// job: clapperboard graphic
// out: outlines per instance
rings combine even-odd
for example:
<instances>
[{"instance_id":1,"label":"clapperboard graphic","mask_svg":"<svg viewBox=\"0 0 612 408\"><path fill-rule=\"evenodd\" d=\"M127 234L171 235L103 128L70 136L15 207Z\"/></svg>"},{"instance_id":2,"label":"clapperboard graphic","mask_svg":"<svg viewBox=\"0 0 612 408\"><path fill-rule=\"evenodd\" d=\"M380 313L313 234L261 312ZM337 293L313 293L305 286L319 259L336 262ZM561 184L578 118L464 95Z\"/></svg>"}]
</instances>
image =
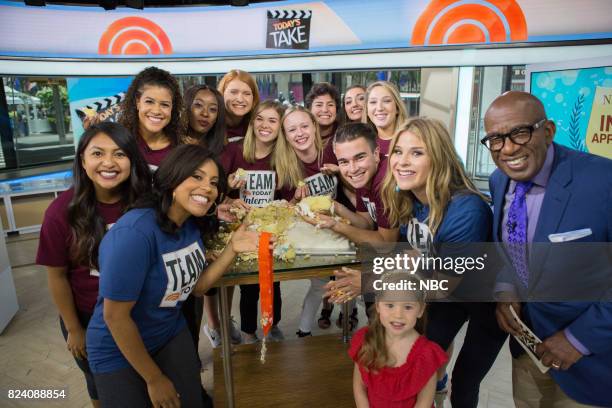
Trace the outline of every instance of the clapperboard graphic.
<instances>
[{"instance_id":1,"label":"clapperboard graphic","mask_svg":"<svg viewBox=\"0 0 612 408\"><path fill-rule=\"evenodd\" d=\"M93 124L94 124L106 121L116 122L117 121L120 108L120 104L125 98L125 93L122 92L115 95L99 99L94 102L75 110L77 115L81 120L84 131Z\"/></svg>"},{"instance_id":2,"label":"clapperboard graphic","mask_svg":"<svg viewBox=\"0 0 612 408\"><path fill-rule=\"evenodd\" d=\"M268 19L266 48L283 49L309 49L310 31L310 27L312 14L312 10L267 10Z\"/></svg>"}]
</instances>

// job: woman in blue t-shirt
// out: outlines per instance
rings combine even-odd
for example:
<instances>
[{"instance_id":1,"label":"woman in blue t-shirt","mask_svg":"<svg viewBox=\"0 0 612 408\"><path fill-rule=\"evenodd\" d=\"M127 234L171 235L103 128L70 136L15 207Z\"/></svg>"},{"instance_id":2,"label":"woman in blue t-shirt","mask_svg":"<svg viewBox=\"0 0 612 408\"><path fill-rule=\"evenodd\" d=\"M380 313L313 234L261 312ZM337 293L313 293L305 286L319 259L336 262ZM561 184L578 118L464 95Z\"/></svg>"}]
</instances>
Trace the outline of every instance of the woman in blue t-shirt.
<instances>
[{"instance_id":1,"label":"woman in blue t-shirt","mask_svg":"<svg viewBox=\"0 0 612 408\"><path fill-rule=\"evenodd\" d=\"M182 406L191 407L211 406L210 400L201 387L198 357L180 308L182 303L192 291L200 296L217 281L233 261L238 252L255 251L258 241L257 232L248 232L242 227L234 233L229 245L206 270L205 252L196 218L212 214L225 189L223 171L208 150L198 145L183 145L174 149L155 173L151 194L138 203L136 208L125 214L105 236L100 246L100 283L99 296L87 333L87 351L102 407Z\"/></svg>"},{"instance_id":2,"label":"woman in blue t-shirt","mask_svg":"<svg viewBox=\"0 0 612 408\"><path fill-rule=\"evenodd\" d=\"M430 254L442 244L459 243L482 243L490 240L492 220L492 212L485 198L468 178L460 159L453 146L450 136L442 124L435 120L424 118L412 118L404 125L392 139L389 151L389 171L383 184L382 195L385 208L393 225L401 225L402 234L413 247L423 253ZM428 308L428 320L426 336L447 351L451 357L453 340L465 322L469 321L466 336L452 373L452 385L451 402L453 406L476 407L478 402L479 385L493 363L507 336L498 327L495 316L495 303L471 302L433 302ZM485 275L467 271L453 293L466 293L466 287L476 282L479 288L484 288ZM436 405L441 405L445 395L447 377L444 366L438 373ZM468 251L470 246L461 246L461 251Z\"/></svg>"}]
</instances>

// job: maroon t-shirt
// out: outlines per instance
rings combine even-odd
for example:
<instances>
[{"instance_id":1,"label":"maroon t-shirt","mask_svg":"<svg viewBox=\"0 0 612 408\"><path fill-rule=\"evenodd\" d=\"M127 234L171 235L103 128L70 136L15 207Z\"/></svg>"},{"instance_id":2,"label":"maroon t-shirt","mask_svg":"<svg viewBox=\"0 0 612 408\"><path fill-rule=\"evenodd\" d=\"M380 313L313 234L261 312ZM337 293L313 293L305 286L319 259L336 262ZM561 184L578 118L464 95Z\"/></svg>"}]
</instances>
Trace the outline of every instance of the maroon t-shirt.
<instances>
[{"instance_id":1,"label":"maroon t-shirt","mask_svg":"<svg viewBox=\"0 0 612 408\"><path fill-rule=\"evenodd\" d=\"M369 188L356 189L356 210L359 212L368 212L373 221L380 227L390 229L390 225L389 221L384 212L384 208L381 196L381 189L386 174L387 166L387 160L381 160L376 173L371 183Z\"/></svg>"},{"instance_id":2,"label":"maroon t-shirt","mask_svg":"<svg viewBox=\"0 0 612 408\"><path fill-rule=\"evenodd\" d=\"M381 138L377 136L377 145L378 145L380 149L380 153L383 158L386 158L389 152L390 145L391 143L391 139L386 140Z\"/></svg>"},{"instance_id":3,"label":"maroon t-shirt","mask_svg":"<svg viewBox=\"0 0 612 408\"><path fill-rule=\"evenodd\" d=\"M152 172L154 172L159 166L162 161L170 152L174 146L171 144L161 149L157 150L153 150L149 147L144 139L140 135L137 138L137 143L140 151Z\"/></svg>"},{"instance_id":4,"label":"maroon t-shirt","mask_svg":"<svg viewBox=\"0 0 612 408\"><path fill-rule=\"evenodd\" d=\"M243 169L247 172L246 180L246 184L236 193L235 189L230 195L234 197L239 197L249 205L257 207L261 207L274 200L277 194L276 186L277 182L276 172L271 167L271 158L272 154L260 159L256 159L254 163L250 163L245 160L243 154L243 142L237 142L228 144L222 153L221 158L222 165L228 175L235 172L239 168Z\"/></svg>"},{"instance_id":5,"label":"maroon t-shirt","mask_svg":"<svg viewBox=\"0 0 612 408\"><path fill-rule=\"evenodd\" d=\"M238 125L233 127L227 126L226 131L227 139L230 141L237 141L245 136L246 132L248 128L248 122L249 122L248 118L244 118Z\"/></svg>"},{"instance_id":6,"label":"maroon t-shirt","mask_svg":"<svg viewBox=\"0 0 612 408\"><path fill-rule=\"evenodd\" d=\"M333 139L335 135L338 128L338 122L334 122L332 130L328 136L326 137L322 137L323 146L326 147L332 144L333 144Z\"/></svg>"},{"instance_id":7,"label":"maroon t-shirt","mask_svg":"<svg viewBox=\"0 0 612 408\"><path fill-rule=\"evenodd\" d=\"M68 206L74 194L74 189L70 188L58 196L50 205L46 211L40 234L39 245L36 260L37 264L53 267L66 267L69 281L76 307L79 311L92 314L98 295L99 275L98 271L90 269L88 266L74 265L71 260L71 244L73 235L71 227L68 221ZM97 202L97 211L102 217L108 229L117 221L122 214L121 203L107 204Z\"/></svg>"}]
</instances>

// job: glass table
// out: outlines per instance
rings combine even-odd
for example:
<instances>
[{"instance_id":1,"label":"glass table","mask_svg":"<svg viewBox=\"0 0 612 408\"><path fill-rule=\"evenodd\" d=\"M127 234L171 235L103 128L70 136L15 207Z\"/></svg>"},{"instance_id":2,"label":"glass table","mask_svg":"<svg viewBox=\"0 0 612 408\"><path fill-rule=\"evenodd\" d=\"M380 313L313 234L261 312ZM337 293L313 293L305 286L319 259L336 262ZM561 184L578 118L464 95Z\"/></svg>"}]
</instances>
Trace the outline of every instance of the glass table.
<instances>
[{"instance_id":1,"label":"glass table","mask_svg":"<svg viewBox=\"0 0 612 408\"><path fill-rule=\"evenodd\" d=\"M229 302L227 288L241 284L253 284L258 283L258 263L255 259L247 262L236 262L224 275L217 284L219 288L221 305L220 304L221 322L223 366L226 396L226 407L234 408L234 392L230 336L229 334L230 316ZM358 256L354 251L338 254L298 254L293 262L275 261L274 266L274 281L281 281L314 278L322 278L333 276L334 271L344 266L359 267L360 263ZM343 319L343 341L348 342L348 329L349 319ZM343 305L343 316L350 316L348 302Z\"/></svg>"}]
</instances>

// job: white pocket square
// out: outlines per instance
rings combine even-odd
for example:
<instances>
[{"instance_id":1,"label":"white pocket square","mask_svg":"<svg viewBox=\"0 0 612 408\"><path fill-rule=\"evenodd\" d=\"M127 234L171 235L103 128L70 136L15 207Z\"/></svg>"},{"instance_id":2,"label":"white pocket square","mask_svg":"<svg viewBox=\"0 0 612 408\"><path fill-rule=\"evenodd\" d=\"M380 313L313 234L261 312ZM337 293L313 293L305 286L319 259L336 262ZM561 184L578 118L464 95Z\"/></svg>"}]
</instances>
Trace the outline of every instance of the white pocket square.
<instances>
[{"instance_id":1,"label":"white pocket square","mask_svg":"<svg viewBox=\"0 0 612 408\"><path fill-rule=\"evenodd\" d=\"M580 239L590 235L592 235L592 230L589 228L582 229L560 233L550 234L548 236L550 241L554 243L566 242Z\"/></svg>"}]
</instances>

